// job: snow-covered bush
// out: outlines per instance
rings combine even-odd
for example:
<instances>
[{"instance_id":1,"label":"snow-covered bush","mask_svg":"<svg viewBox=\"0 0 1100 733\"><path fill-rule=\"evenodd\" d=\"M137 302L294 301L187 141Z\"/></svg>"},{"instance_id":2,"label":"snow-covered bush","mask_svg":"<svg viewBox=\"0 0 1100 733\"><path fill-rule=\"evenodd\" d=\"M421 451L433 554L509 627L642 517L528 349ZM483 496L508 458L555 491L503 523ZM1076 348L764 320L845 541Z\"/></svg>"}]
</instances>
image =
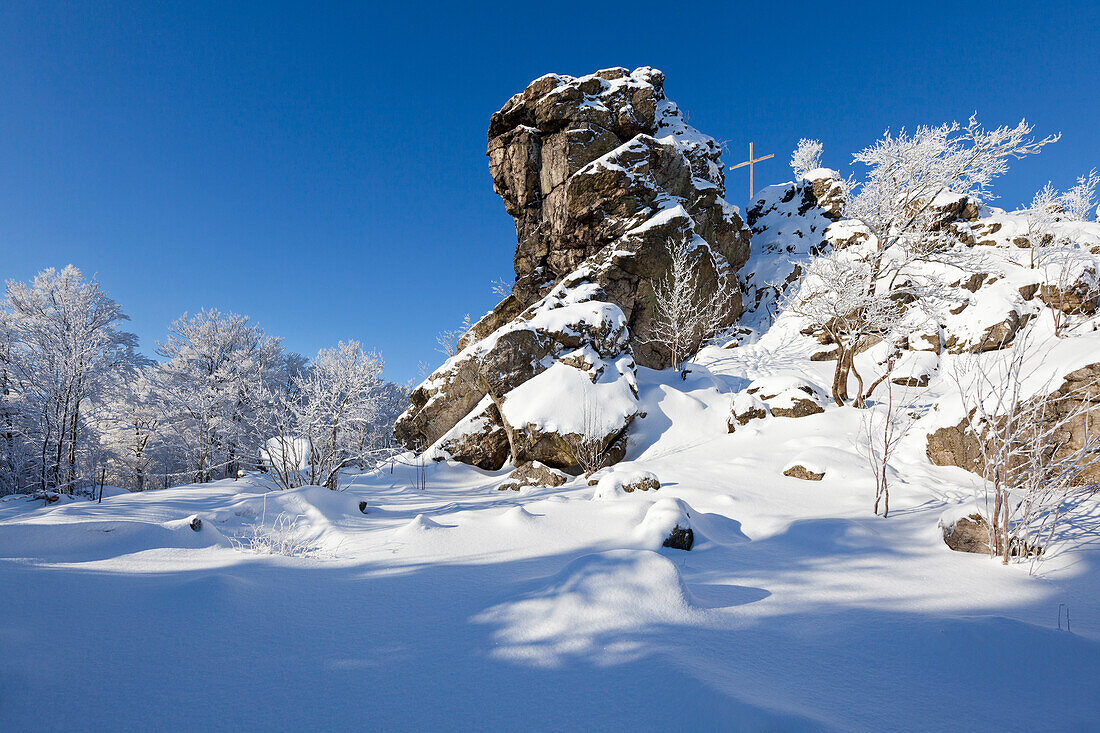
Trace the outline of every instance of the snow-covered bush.
<instances>
[{"instance_id":1,"label":"snow-covered bush","mask_svg":"<svg viewBox=\"0 0 1100 733\"><path fill-rule=\"evenodd\" d=\"M1092 396L1096 389L1094 381L1065 394L1040 377L1043 358L1051 346L1034 339L1030 327L1001 359L987 360L973 355L959 361L954 376L965 416L963 423L977 448L976 469L983 478L976 504L989 529L989 551L1003 561L1045 558L1062 538L1061 530L1077 517L1089 514L1100 487L1100 434L1091 425L1098 408Z\"/></svg>"},{"instance_id":2,"label":"snow-covered bush","mask_svg":"<svg viewBox=\"0 0 1100 733\"><path fill-rule=\"evenodd\" d=\"M300 524L301 516L292 516L282 511L269 526L266 522L266 494L261 516L247 526L245 532L238 537L231 537L230 541L237 550L259 554L278 555L290 557L309 557L316 554L317 549L305 534L305 530Z\"/></svg>"},{"instance_id":3,"label":"snow-covered bush","mask_svg":"<svg viewBox=\"0 0 1100 733\"><path fill-rule=\"evenodd\" d=\"M802 179L808 173L821 167L821 159L823 147L819 140L803 138L799 141L790 161L790 165L797 179Z\"/></svg>"}]
</instances>

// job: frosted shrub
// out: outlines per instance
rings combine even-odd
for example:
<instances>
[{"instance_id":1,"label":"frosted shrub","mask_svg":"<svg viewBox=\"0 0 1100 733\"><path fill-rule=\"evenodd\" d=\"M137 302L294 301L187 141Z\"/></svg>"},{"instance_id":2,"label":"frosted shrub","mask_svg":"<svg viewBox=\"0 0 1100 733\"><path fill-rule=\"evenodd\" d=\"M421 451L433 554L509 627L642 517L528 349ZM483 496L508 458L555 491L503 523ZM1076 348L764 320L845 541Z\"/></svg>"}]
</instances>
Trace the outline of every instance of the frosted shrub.
<instances>
[{"instance_id":1,"label":"frosted shrub","mask_svg":"<svg viewBox=\"0 0 1100 733\"><path fill-rule=\"evenodd\" d=\"M803 138L799 141L790 161L791 166L797 179L801 179L810 171L821 167L821 158L823 147L820 141Z\"/></svg>"},{"instance_id":2,"label":"frosted shrub","mask_svg":"<svg viewBox=\"0 0 1100 733\"><path fill-rule=\"evenodd\" d=\"M651 283L654 297L653 322L647 342L664 346L670 353L670 367L679 372L683 361L708 340L717 334L732 308L731 294L723 291L720 282L717 291L706 293L699 279L694 246L687 240L677 242L671 238L666 244L671 266L659 281Z\"/></svg>"},{"instance_id":3,"label":"frosted shrub","mask_svg":"<svg viewBox=\"0 0 1100 733\"><path fill-rule=\"evenodd\" d=\"M292 516L282 511L269 527L266 523L266 495L263 512L258 520L249 525L246 532L239 538L231 538L235 548L244 552L292 557L310 557L316 555L316 548L304 535L303 529L300 525L301 515Z\"/></svg>"}]
</instances>

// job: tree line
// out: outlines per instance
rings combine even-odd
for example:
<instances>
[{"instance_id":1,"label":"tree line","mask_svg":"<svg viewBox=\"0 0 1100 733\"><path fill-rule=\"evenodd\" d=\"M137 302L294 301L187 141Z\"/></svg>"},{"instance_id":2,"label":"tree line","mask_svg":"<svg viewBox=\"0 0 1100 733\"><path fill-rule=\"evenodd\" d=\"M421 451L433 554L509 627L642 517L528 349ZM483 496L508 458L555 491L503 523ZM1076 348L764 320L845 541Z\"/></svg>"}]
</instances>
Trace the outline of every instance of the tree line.
<instances>
[{"instance_id":1,"label":"tree line","mask_svg":"<svg viewBox=\"0 0 1100 733\"><path fill-rule=\"evenodd\" d=\"M280 338L269 336L246 316L210 309L176 319L151 359L139 353L137 337L123 328L129 319L98 283L71 266L45 269L30 282L8 281L0 313L0 495L29 492L82 492L104 483L134 491L192 482L206 482L256 469L267 470L284 489L310 482L335 488L340 469L353 465L367 466L390 448L393 421L405 405L406 389L382 379L383 360L353 341L323 350L312 360L286 349Z\"/></svg>"}]
</instances>

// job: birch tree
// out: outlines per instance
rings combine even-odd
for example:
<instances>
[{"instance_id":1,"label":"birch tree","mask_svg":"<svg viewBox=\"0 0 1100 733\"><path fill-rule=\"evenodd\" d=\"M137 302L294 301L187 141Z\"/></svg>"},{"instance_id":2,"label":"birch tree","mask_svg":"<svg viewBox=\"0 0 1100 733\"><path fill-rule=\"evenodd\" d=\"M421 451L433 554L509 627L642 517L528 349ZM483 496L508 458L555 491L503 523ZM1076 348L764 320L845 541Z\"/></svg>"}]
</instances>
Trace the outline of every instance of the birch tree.
<instances>
[{"instance_id":1,"label":"birch tree","mask_svg":"<svg viewBox=\"0 0 1100 733\"><path fill-rule=\"evenodd\" d=\"M732 306L729 293L722 291L720 286L713 293L706 293L699 280L698 256L690 241L670 239L666 245L670 263L664 277L652 284L654 299L653 321L648 341L665 347L670 353L670 367L677 371L682 371L682 362L710 338L715 335L729 313Z\"/></svg>"},{"instance_id":2,"label":"birch tree","mask_svg":"<svg viewBox=\"0 0 1100 733\"><path fill-rule=\"evenodd\" d=\"M25 418L35 424L23 434L33 443L37 457L38 486L43 490L59 489L69 492L86 478L80 459L90 454L92 437L87 429L85 409L111 379L129 372L142 361L136 352L137 337L118 328L128 318L115 301L105 294L94 279L86 282L79 270L70 265L59 271L50 268L38 274L31 283L7 282L7 304L13 336L8 355L10 389L18 390Z\"/></svg>"}]
</instances>

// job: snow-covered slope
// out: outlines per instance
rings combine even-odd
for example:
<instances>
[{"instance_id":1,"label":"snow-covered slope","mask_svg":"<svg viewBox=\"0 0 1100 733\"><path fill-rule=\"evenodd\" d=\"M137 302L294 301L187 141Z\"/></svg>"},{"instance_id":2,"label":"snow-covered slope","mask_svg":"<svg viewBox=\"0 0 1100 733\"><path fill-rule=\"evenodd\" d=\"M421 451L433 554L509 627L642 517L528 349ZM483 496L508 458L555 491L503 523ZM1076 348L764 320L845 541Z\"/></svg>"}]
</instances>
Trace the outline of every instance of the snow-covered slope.
<instances>
[{"instance_id":1,"label":"snow-covered slope","mask_svg":"<svg viewBox=\"0 0 1100 733\"><path fill-rule=\"evenodd\" d=\"M637 419L622 470L651 471L662 488L593 500L598 488L579 478L562 487L496 491L502 475L455 463L428 464L426 489L415 490L415 464L355 477L345 493L314 488L269 493L254 479L41 506L22 497L0 503L0 658L0 729L155 728L313 729L327 727L566 729L575 727L821 730L928 730L965 724L970 729L1086 730L1100 714L1100 584L1095 547L1050 559L1037 579L1023 566L1001 567L985 557L951 552L938 536L940 513L969 499L975 477L959 469L931 467L916 436L899 456L894 515L887 521L870 514L871 481L855 452L860 414L849 406L801 418L769 418L726 433L731 394L766 376L826 380L829 364L808 361L806 343L775 330L749 346L704 351L687 380L639 368L639 397L646 417ZM696 544L690 552L661 547L652 527L671 518L692 525ZM258 519L270 528L281 514L288 556L248 551ZM791 460L813 461L827 472L819 483L781 475ZM1061 604L1071 607L1072 634L1056 628Z\"/></svg>"}]
</instances>

